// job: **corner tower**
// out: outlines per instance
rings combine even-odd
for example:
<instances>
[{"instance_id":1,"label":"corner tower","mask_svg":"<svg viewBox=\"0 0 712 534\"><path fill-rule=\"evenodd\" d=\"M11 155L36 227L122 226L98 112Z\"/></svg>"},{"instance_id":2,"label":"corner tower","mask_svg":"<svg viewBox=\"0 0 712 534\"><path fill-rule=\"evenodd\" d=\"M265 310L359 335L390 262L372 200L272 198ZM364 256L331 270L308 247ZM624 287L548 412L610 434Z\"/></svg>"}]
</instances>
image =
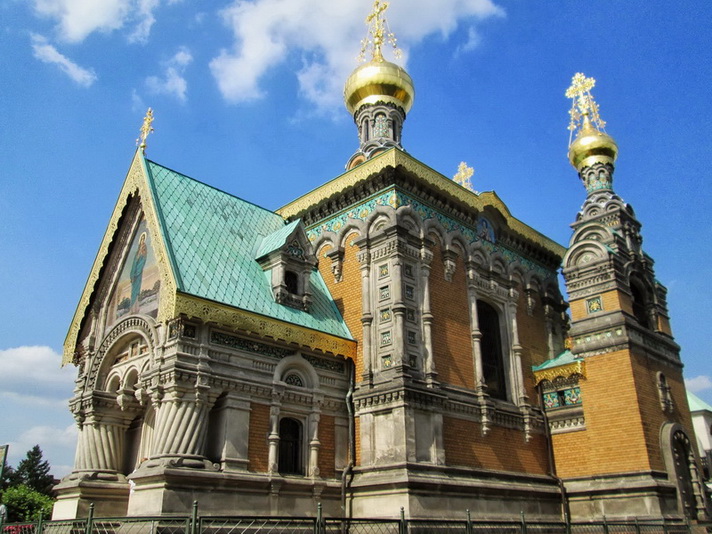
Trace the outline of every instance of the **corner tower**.
<instances>
[{"instance_id":1,"label":"corner tower","mask_svg":"<svg viewBox=\"0 0 712 534\"><path fill-rule=\"evenodd\" d=\"M613 191L613 176L618 147L613 138L605 133L598 107L591 94L595 81L578 72L566 94L573 102L570 128L572 135L568 157L586 188L587 197L572 226L574 231L564 261L564 276L570 300L571 318L571 357L579 362L583 415L577 426L552 436L557 472L564 480L573 516L639 517L686 516L694 519L706 517L707 511L684 386L679 347L672 338L666 301L666 288L655 279L652 258L642 250L641 226L632 208Z\"/></svg>"},{"instance_id":2,"label":"corner tower","mask_svg":"<svg viewBox=\"0 0 712 534\"><path fill-rule=\"evenodd\" d=\"M367 55L371 54L371 59L354 70L346 81L344 89L344 103L358 128L359 148L351 157L345 168L350 169L389 148L394 147L402 149L401 138L403 123L413 103L415 93L412 79L403 68L384 59L381 48L387 43L393 46L396 57L400 56L394 34L388 30L387 23L383 14L388 7L388 3L375 0L373 10L365 20L369 27L368 36L363 41L359 58L363 62Z\"/></svg>"}]
</instances>

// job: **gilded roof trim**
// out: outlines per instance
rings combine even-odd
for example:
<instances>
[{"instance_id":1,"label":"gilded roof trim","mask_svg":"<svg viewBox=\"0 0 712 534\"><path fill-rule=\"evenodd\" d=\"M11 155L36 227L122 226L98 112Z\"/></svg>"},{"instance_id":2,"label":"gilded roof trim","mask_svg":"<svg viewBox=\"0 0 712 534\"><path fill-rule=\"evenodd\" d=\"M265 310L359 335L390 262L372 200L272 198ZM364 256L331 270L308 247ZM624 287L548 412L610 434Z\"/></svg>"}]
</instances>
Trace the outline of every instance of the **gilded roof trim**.
<instances>
[{"instance_id":1,"label":"gilded roof trim","mask_svg":"<svg viewBox=\"0 0 712 534\"><path fill-rule=\"evenodd\" d=\"M277 210L277 213L287 219L301 215L321 202L367 179L371 176L390 166L394 168L400 166L419 177L433 187L481 211L488 206L494 208L502 214L513 231L558 256L563 257L566 251L564 247L512 216L509 210L495 192L485 192L478 194L468 190L399 149L393 148L372 158Z\"/></svg>"},{"instance_id":2,"label":"gilded roof trim","mask_svg":"<svg viewBox=\"0 0 712 534\"><path fill-rule=\"evenodd\" d=\"M144 157L139 149L135 154L95 259L69 328L64 345L62 365L73 362L77 342L83 320L90 304L109 254L109 250L119 228L122 213L131 196L137 195L141 200L141 207L150 232L156 258L161 274L160 306L158 312L157 321L161 322L174 317L176 286L174 272L168 252L157 213L152 190L149 184Z\"/></svg>"},{"instance_id":3,"label":"gilded roof trim","mask_svg":"<svg viewBox=\"0 0 712 534\"><path fill-rule=\"evenodd\" d=\"M563 365L533 372L535 379L535 386L545 380L552 382L559 377L567 378L577 374L586 377L585 362L584 360L580 360Z\"/></svg>"},{"instance_id":4,"label":"gilded roof trim","mask_svg":"<svg viewBox=\"0 0 712 534\"><path fill-rule=\"evenodd\" d=\"M188 317L195 317L205 322L212 322L226 326L231 329L245 331L263 338L280 341L308 348L315 351L339 355L355 359L357 345L355 341L339 337L298 325L212 301L184 293L176 294L175 315L183 314Z\"/></svg>"}]
</instances>

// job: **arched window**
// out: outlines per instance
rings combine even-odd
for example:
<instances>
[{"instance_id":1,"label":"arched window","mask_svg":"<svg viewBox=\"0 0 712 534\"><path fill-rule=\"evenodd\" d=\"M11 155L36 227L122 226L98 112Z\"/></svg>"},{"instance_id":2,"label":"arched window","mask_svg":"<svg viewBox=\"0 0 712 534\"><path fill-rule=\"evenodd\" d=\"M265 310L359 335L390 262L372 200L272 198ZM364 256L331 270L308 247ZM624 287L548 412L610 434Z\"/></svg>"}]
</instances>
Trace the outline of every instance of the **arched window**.
<instances>
[{"instance_id":1,"label":"arched window","mask_svg":"<svg viewBox=\"0 0 712 534\"><path fill-rule=\"evenodd\" d=\"M303 475L302 446L302 438L303 434L301 422L295 419L286 417L280 420L279 427L279 454L278 465L280 474Z\"/></svg>"},{"instance_id":2,"label":"arched window","mask_svg":"<svg viewBox=\"0 0 712 534\"><path fill-rule=\"evenodd\" d=\"M299 294L299 286L298 282L299 280L298 276L295 272L291 271L285 271L285 284L288 292L295 295Z\"/></svg>"},{"instance_id":3,"label":"arched window","mask_svg":"<svg viewBox=\"0 0 712 534\"><path fill-rule=\"evenodd\" d=\"M499 317L497 311L486 302L477 300L477 307L479 327L481 334L480 343L484 381L487 387L487 391L490 396L497 399L506 400L506 384Z\"/></svg>"},{"instance_id":4,"label":"arched window","mask_svg":"<svg viewBox=\"0 0 712 534\"><path fill-rule=\"evenodd\" d=\"M630 284L633 315L640 325L646 328L650 328L649 318L647 312L647 303L646 294L641 283L631 279Z\"/></svg>"}]
</instances>

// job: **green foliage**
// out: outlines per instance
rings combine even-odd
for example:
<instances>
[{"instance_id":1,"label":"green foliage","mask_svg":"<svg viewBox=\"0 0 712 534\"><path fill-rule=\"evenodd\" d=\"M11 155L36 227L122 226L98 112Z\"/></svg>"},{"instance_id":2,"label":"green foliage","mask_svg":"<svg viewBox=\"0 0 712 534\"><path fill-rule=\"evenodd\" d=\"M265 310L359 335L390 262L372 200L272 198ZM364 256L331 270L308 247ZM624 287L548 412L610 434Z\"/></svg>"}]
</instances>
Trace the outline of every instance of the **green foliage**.
<instances>
[{"instance_id":1,"label":"green foliage","mask_svg":"<svg viewBox=\"0 0 712 534\"><path fill-rule=\"evenodd\" d=\"M50 463L42 458L42 452L39 445L35 445L27 454L25 459L21 460L10 479L11 486L24 485L35 491L49 496L54 482L54 478L50 473Z\"/></svg>"},{"instance_id":2,"label":"green foliage","mask_svg":"<svg viewBox=\"0 0 712 534\"><path fill-rule=\"evenodd\" d=\"M3 501L7 507L8 515L8 522L31 521L37 520L41 513L43 519L49 519L51 515L54 499L37 491L36 491L25 485L19 485L7 489L3 493Z\"/></svg>"}]
</instances>

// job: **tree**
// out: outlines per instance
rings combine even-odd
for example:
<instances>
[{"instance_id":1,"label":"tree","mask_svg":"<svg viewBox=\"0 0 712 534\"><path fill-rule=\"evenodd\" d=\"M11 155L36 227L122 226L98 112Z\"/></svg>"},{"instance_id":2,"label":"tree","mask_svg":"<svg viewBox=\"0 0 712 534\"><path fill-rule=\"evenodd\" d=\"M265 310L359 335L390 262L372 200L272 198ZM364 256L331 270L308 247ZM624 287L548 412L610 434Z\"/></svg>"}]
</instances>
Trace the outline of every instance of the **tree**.
<instances>
[{"instance_id":1,"label":"tree","mask_svg":"<svg viewBox=\"0 0 712 534\"><path fill-rule=\"evenodd\" d=\"M2 499L8 509L8 522L33 521L37 520L40 513L44 519L49 519L51 516L54 499L25 485L19 485L7 489L3 492Z\"/></svg>"},{"instance_id":2,"label":"tree","mask_svg":"<svg viewBox=\"0 0 712 534\"><path fill-rule=\"evenodd\" d=\"M54 484L54 478L50 473L50 463L42 458L42 452L39 445L35 445L32 449L28 451L25 459L21 460L10 479L11 486L24 485L33 490L46 495L50 495L52 487Z\"/></svg>"}]
</instances>

